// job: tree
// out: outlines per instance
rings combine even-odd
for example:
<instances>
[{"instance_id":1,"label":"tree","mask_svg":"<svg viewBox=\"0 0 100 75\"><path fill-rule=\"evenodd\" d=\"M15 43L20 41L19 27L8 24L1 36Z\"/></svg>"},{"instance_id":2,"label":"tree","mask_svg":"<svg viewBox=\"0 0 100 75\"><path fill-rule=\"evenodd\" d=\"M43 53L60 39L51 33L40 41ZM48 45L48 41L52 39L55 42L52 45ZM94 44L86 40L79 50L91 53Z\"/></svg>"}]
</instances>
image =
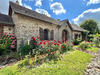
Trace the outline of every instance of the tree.
<instances>
[{"instance_id":1,"label":"tree","mask_svg":"<svg viewBox=\"0 0 100 75\"><path fill-rule=\"evenodd\" d=\"M89 31L89 34L94 34L99 33L99 29L98 24L95 20L91 19L87 20L84 21L84 22L80 24L80 28L81 27L84 29Z\"/></svg>"}]
</instances>

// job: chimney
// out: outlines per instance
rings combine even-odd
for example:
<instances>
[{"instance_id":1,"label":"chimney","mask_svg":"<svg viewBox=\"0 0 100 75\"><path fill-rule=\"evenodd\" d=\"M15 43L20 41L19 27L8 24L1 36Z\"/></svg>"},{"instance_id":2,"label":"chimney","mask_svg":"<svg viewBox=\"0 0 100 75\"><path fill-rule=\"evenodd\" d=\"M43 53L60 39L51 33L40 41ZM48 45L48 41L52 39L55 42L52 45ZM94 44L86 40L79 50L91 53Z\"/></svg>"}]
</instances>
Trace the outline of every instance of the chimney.
<instances>
[{"instance_id":1,"label":"chimney","mask_svg":"<svg viewBox=\"0 0 100 75\"><path fill-rule=\"evenodd\" d=\"M60 19L57 19L57 21L60 21Z\"/></svg>"},{"instance_id":2,"label":"chimney","mask_svg":"<svg viewBox=\"0 0 100 75\"><path fill-rule=\"evenodd\" d=\"M19 4L18 0L16 0L16 4L18 4L19 6Z\"/></svg>"}]
</instances>

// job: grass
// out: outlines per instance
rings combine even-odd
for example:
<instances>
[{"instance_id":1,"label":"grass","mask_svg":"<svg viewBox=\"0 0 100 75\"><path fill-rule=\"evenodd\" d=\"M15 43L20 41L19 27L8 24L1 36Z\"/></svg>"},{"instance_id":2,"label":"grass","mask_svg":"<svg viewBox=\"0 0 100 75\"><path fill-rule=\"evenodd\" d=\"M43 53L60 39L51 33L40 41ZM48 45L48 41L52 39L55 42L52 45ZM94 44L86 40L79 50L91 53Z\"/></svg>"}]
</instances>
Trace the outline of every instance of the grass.
<instances>
[{"instance_id":1,"label":"grass","mask_svg":"<svg viewBox=\"0 0 100 75\"><path fill-rule=\"evenodd\" d=\"M17 65L11 66L13 67L8 67L1 70L0 71L0 75L84 75L84 70L85 70L87 65L88 65L91 60L92 57L93 59L93 56L83 52L76 50L74 51L68 52L62 55L61 54L61 59L55 62L53 60L48 63L44 63L40 66L39 66L36 68L30 68L30 69L25 67L23 68L18 68Z\"/></svg>"},{"instance_id":2,"label":"grass","mask_svg":"<svg viewBox=\"0 0 100 75\"><path fill-rule=\"evenodd\" d=\"M91 47L91 48L86 49L89 51L97 52L99 49L95 47Z\"/></svg>"}]
</instances>

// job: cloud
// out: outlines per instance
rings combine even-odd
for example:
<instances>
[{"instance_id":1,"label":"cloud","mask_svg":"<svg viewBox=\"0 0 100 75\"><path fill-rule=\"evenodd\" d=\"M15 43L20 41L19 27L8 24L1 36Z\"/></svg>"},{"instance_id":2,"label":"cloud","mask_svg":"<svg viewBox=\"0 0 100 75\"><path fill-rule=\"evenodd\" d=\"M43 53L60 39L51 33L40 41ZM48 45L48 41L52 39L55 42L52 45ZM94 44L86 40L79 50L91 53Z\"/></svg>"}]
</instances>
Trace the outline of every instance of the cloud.
<instances>
[{"instance_id":1,"label":"cloud","mask_svg":"<svg viewBox=\"0 0 100 75\"><path fill-rule=\"evenodd\" d=\"M28 9L32 10L32 6L31 8L28 4L27 6L24 2L24 7L28 8Z\"/></svg>"},{"instance_id":2,"label":"cloud","mask_svg":"<svg viewBox=\"0 0 100 75\"><path fill-rule=\"evenodd\" d=\"M79 25L81 23L87 19L92 19L96 20L99 24L100 26L100 8L96 8L98 9L90 9L85 11L77 17L73 19L74 22Z\"/></svg>"},{"instance_id":3,"label":"cloud","mask_svg":"<svg viewBox=\"0 0 100 75\"><path fill-rule=\"evenodd\" d=\"M39 13L43 14L49 17L51 17L51 16L47 11L43 9L38 9L38 7L35 11Z\"/></svg>"},{"instance_id":4,"label":"cloud","mask_svg":"<svg viewBox=\"0 0 100 75\"><path fill-rule=\"evenodd\" d=\"M54 11L52 12L55 13L57 15L64 13L65 15L66 11L63 7L61 3L56 2L50 5L50 9Z\"/></svg>"},{"instance_id":5,"label":"cloud","mask_svg":"<svg viewBox=\"0 0 100 75\"><path fill-rule=\"evenodd\" d=\"M89 0L87 3L87 5L93 4L97 4L100 3L100 0Z\"/></svg>"},{"instance_id":6,"label":"cloud","mask_svg":"<svg viewBox=\"0 0 100 75\"><path fill-rule=\"evenodd\" d=\"M0 12L4 14L8 14L9 3L9 0L0 0ZM18 0L20 5L22 5L22 0ZM15 2L17 1L15 0L10 0L10 1Z\"/></svg>"},{"instance_id":7,"label":"cloud","mask_svg":"<svg viewBox=\"0 0 100 75\"><path fill-rule=\"evenodd\" d=\"M39 6L38 7L42 6L42 0L36 0L35 6Z\"/></svg>"},{"instance_id":8,"label":"cloud","mask_svg":"<svg viewBox=\"0 0 100 75\"><path fill-rule=\"evenodd\" d=\"M55 0L50 0L48 1L53 2Z\"/></svg>"}]
</instances>

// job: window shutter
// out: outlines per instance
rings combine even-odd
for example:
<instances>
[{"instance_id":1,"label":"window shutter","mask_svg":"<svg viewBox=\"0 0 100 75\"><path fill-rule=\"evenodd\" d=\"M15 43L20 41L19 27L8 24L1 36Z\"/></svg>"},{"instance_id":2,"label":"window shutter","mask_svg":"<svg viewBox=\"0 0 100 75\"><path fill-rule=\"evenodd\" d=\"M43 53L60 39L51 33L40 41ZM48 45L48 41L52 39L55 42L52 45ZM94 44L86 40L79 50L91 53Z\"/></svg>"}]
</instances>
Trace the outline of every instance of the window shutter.
<instances>
[{"instance_id":1,"label":"window shutter","mask_svg":"<svg viewBox=\"0 0 100 75\"><path fill-rule=\"evenodd\" d=\"M44 40L44 31L41 27L39 30L40 36L40 40Z\"/></svg>"},{"instance_id":2,"label":"window shutter","mask_svg":"<svg viewBox=\"0 0 100 75\"><path fill-rule=\"evenodd\" d=\"M50 35L51 33L51 40L54 40L54 30L51 30Z\"/></svg>"}]
</instances>

